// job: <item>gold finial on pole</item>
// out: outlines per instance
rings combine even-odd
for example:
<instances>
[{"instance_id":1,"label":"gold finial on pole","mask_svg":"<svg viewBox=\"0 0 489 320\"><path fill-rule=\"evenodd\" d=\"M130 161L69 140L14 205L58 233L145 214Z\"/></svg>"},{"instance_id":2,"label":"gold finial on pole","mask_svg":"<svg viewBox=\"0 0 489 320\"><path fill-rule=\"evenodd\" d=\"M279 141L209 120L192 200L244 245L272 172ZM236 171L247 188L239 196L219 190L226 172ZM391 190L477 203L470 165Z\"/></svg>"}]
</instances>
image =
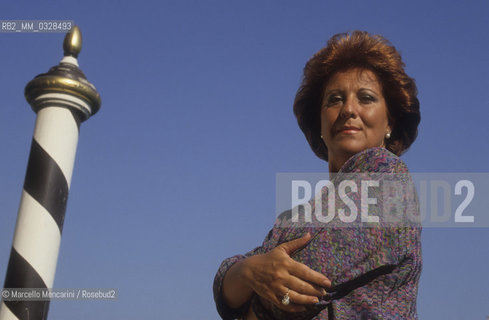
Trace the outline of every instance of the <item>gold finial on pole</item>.
<instances>
[{"instance_id":1,"label":"gold finial on pole","mask_svg":"<svg viewBox=\"0 0 489 320\"><path fill-rule=\"evenodd\" d=\"M36 113L41 109L55 101L52 94L66 94L76 98L79 103L70 102L69 107L73 109L81 112L83 122L99 110L101 103L100 95L92 84L88 81L83 73L78 66L77 57L81 50L82 39L80 29L76 25L66 35L63 43L64 55L59 65L53 67L46 73L40 74L28 83L25 89L25 97Z\"/></svg>"},{"instance_id":2,"label":"gold finial on pole","mask_svg":"<svg viewBox=\"0 0 489 320\"><path fill-rule=\"evenodd\" d=\"M72 56L76 58L77 58L82 46L82 38L81 33L79 28L75 25L70 32L66 34L63 44L64 54L64 56Z\"/></svg>"}]
</instances>

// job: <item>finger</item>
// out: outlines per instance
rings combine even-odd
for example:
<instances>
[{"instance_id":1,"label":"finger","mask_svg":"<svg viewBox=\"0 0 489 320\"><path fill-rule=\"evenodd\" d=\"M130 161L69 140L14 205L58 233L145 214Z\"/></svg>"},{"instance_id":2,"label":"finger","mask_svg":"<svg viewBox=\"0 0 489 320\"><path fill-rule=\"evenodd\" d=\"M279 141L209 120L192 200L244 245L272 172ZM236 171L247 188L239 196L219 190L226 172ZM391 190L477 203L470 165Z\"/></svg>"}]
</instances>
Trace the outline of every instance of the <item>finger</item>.
<instances>
[{"instance_id":1,"label":"finger","mask_svg":"<svg viewBox=\"0 0 489 320\"><path fill-rule=\"evenodd\" d=\"M305 246L311 238L311 236L309 232L302 237L297 239L296 239L284 243L279 246L280 247L284 249L288 255L290 255L295 251Z\"/></svg>"},{"instance_id":2,"label":"finger","mask_svg":"<svg viewBox=\"0 0 489 320\"><path fill-rule=\"evenodd\" d=\"M289 290L289 300L295 304L304 305L309 305L318 303L319 301L318 297L314 296L307 295L299 293L293 290Z\"/></svg>"},{"instance_id":3,"label":"finger","mask_svg":"<svg viewBox=\"0 0 489 320\"><path fill-rule=\"evenodd\" d=\"M296 261L293 261L292 265L289 271L290 274L298 278L313 284L319 287L327 288L331 287L331 281L327 277L303 264Z\"/></svg>"},{"instance_id":4,"label":"finger","mask_svg":"<svg viewBox=\"0 0 489 320\"><path fill-rule=\"evenodd\" d=\"M299 278L295 276L291 275L287 280L285 284L289 289L294 291L305 296L310 297L310 303L316 303L319 301L313 302L311 298L322 297L327 293L324 287L316 285ZM309 302L304 302L302 303L306 304Z\"/></svg>"}]
</instances>

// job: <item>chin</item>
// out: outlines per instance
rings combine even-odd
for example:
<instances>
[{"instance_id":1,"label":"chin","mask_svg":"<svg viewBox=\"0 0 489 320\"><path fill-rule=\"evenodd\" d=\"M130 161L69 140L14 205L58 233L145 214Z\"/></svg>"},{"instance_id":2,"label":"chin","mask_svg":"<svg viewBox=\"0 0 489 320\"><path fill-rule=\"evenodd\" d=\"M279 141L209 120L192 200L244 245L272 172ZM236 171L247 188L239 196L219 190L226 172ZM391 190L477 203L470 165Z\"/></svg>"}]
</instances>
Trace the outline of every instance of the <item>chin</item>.
<instances>
[{"instance_id":1,"label":"chin","mask_svg":"<svg viewBox=\"0 0 489 320\"><path fill-rule=\"evenodd\" d=\"M350 143L343 143L338 146L337 150L343 154L347 154L351 156L357 153L369 148L370 147L362 143L348 142Z\"/></svg>"}]
</instances>

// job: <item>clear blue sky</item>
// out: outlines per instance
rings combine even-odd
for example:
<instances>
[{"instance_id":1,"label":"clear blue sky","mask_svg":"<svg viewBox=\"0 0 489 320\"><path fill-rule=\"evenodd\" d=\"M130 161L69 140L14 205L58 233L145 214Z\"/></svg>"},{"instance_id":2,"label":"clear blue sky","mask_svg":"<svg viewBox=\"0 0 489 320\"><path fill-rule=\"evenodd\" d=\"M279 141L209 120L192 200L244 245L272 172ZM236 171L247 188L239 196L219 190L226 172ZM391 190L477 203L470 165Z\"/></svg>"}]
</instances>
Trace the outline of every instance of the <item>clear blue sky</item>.
<instances>
[{"instance_id":1,"label":"clear blue sky","mask_svg":"<svg viewBox=\"0 0 489 320\"><path fill-rule=\"evenodd\" d=\"M305 62L335 33L356 29L383 34L401 51L408 73L417 80L422 116L418 139L403 158L412 172L489 172L489 25L487 1L217 1L96 1L1 2L0 19L71 19L81 27L84 43L79 59L81 69L102 94L102 110L82 125L55 280L56 288L114 287L119 293L117 301L52 301L49 319L217 319L212 293L212 280L221 260L234 254L245 252L262 242L275 217L275 175L279 172L318 172L327 170L327 164L313 156L292 114L292 105ZM0 34L0 150L0 281L4 282L35 118L23 95L24 87L34 76L57 64L62 56L63 34ZM419 289L418 306L420 319L485 319L489 314L489 229L424 229L423 234L424 267Z\"/></svg>"}]
</instances>

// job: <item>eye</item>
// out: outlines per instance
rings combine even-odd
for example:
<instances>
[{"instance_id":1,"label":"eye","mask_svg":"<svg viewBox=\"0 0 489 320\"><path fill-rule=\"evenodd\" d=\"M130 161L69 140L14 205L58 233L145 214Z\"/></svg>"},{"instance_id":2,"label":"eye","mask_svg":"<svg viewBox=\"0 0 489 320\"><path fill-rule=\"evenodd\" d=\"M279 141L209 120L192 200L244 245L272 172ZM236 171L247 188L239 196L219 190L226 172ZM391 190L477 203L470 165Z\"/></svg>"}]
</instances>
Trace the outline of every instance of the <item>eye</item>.
<instances>
[{"instance_id":1,"label":"eye","mask_svg":"<svg viewBox=\"0 0 489 320\"><path fill-rule=\"evenodd\" d=\"M326 105L329 106L334 105L342 101L343 99L343 97L341 95L337 94L332 94L327 98Z\"/></svg>"},{"instance_id":2,"label":"eye","mask_svg":"<svg viewBox=\"0 0 489 320\"><path fill-rule=\"evenodd\" d=\"M373 96L372 95L363 93L364 94L360 94L359 99L361 103L367 104L372 103L377 101L377 99Z\"/></svg>"}]
</instances>

